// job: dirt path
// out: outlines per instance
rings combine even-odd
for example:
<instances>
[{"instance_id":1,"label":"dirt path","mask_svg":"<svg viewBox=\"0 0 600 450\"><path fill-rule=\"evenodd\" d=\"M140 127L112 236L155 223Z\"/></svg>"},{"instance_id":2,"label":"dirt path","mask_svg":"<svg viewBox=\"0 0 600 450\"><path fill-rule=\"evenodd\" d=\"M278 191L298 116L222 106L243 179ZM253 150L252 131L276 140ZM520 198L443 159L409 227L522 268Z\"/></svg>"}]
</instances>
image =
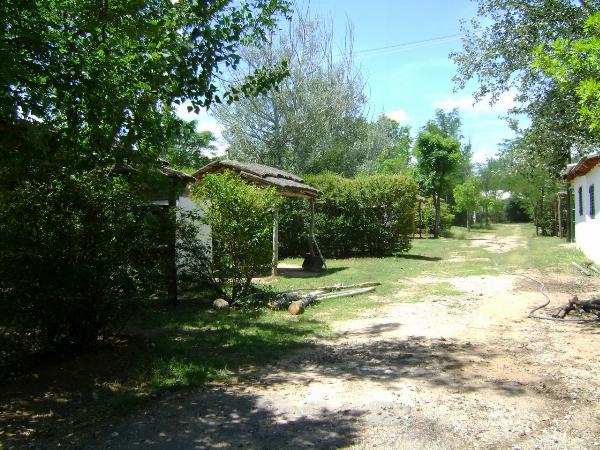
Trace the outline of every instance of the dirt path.
<instances>
[{"instance_id":1,"label":"dirt path","mask_svg":"<svg viewBox=\"0 0 600 450\"><path fill-rule=\"evenodd\" d=\"M536 321L526 318L529 309L542 300L535 284L515 275L502 275L444 279L413 278L414 287L429 283L449 282L461 295L429 296L417 303L389 303L356 319L333 324L340 336L335 339L315 342L302 352L295 353L271 367L249 368L240 376L243 382L229 386L211 386L191 394L177 394L102 436L90 447L101 448L399 448L479 448L568 449L600 448L600 326ZM569 287L577 280L559 275L546 279L551 297L558 303L569 297ZM489 237L485 246L491 254L524 245L518 237ZM405 300L410 300L411 290L402 293ZM597 292L600 286L591 284L588 288Z\"/></svg>"}]
</instances>

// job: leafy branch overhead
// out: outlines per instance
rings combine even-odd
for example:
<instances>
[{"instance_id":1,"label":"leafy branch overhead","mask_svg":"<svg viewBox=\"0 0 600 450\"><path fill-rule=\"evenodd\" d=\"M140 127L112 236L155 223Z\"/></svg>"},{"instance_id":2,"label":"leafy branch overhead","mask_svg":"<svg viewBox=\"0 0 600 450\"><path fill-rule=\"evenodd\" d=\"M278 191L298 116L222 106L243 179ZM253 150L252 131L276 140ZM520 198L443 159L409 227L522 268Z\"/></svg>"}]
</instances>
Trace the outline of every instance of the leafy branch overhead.
<instances>
[{"instance_id":1,"label":"leafy branch overhead","mask_svg":"<svg viewBox=\"0 0 600 450\"><path fill-rule=\"evenodd\" d=\"M579 101L581 120L593 131L598 131L600 125L600 13L596 13L587 19L585 27L585 35L579 39L568 39L560 38L545 46L541 44L536 48L533 65L557 82L559 87L563 90L576 92Z\"/></svg>"}]
</instances>

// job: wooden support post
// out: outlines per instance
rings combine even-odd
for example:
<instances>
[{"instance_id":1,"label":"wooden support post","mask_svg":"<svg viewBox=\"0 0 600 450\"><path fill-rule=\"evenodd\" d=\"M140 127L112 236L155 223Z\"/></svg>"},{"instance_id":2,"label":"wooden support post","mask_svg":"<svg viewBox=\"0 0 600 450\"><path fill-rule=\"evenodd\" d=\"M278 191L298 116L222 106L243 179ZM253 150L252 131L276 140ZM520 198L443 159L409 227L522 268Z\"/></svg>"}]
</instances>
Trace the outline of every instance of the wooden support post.
<instances>
[{"instance_id":1,"label":"wooden support post","mask_svg":"<svg viewBox=\"0 0 600 450\"><path fill-rule=\"evenodd\" d=\"M562 223L562 204L561 195L557 195L558 211L558 234L559 238L563 238Z\"/></svg>"},{"instance_id":2,"label":"wooden support post","mask_svg":"<svg viewBox=\"0 0 600 450\"><path fill-rule=\"evenodd\" d=\"M420 200L418 203L419 227L419 238L422 239L422 225L423 227L422 218L422 203Z\"/></svg>"},{"instance_id":3,"label":"wooden support post","mask_svg":"<svg viewBox=\"0 0 600 450\"><path fill-rule=\"evenodd\" d=\"M177 280L177 271L176 238L176 206L177 196L175 183L174 181L169 193L168 205L169 211L169 236L167 260L167 293L168 301L173 305L177 305L178 301Z\"/></svg>"},{"instance_id":4,"label":"wooden support post","mask_svg":"<svg viewBox=\"0 0 600 450\"><path fill-rule=\"evenodd\" d=\"M315 212L314 199L310 197L309 201L310 211L310 215L309 238L309 252L310 256L315 256L314 242L315 242L314 232L315 226Z\"/></svg>"},{"instance_id":5,"label":"wooden support post","mask_svg":"<svg viewBox=\"0 0 600 450\"><path fill-rule=\"evenodd\" d=\"M272 276L278 276L278 271L277 269L278 265L278 250L279 242L278 227L279 223L278 212L276 209L273 213L273 241L272 264Z\"/></svg>"}]
</instances>

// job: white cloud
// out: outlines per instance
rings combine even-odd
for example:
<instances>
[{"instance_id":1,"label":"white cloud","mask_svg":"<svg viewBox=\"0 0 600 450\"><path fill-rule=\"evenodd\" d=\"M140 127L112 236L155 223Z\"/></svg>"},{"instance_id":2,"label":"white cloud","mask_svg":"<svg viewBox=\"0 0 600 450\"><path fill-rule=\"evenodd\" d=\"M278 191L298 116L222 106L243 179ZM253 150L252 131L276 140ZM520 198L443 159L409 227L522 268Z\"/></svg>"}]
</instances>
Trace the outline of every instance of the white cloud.
<instances>
[{"instance_id":1,"label":"white cloud","mask_svg":"<svg viewBox=\"0 0 600 450\"><path fill-rule=\"evenodd\" d=\"M491 96L486 96L477 103L473 96L454 97L449 97L440 101L435 102L433 106L448 111L457 108L464 114L480 115L483 114L503 114L518 104L514 101L515 93L510 91L501 94L494 104L490 105Z\"/></svg>"},{"instance_id":2,"label":"white cloud","mask_svg":"<svg viewBox=\"0 0 600 450\"><path fill-rule=\"evenodd\" d=\"M394 120L399 123L404 123L410 121L411 119L405 110L401 109L397 109L399 110L388 111L390 112L385 112L384 115L393 120Z\"/></svg>"}]
</instances>

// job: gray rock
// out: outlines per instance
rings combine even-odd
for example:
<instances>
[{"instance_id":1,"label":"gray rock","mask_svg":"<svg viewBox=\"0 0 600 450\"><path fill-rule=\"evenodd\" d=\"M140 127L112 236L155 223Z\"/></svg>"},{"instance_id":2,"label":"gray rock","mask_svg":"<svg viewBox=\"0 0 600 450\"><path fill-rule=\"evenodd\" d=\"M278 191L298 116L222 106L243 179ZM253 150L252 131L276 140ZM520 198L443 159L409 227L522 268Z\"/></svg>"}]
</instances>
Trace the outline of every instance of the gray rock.
<instances>
[{"instance_id":1,"label":"gray rock","mask_svg":"<svg viewBox=\"0 0 600 450\"><path fill-rule=\"evenodd\" d=\"M217 309L226 309L230 307L229 303L225 300L221 298L217 299L213 302L213 307Z\"/></svg>"}]
</instances>

